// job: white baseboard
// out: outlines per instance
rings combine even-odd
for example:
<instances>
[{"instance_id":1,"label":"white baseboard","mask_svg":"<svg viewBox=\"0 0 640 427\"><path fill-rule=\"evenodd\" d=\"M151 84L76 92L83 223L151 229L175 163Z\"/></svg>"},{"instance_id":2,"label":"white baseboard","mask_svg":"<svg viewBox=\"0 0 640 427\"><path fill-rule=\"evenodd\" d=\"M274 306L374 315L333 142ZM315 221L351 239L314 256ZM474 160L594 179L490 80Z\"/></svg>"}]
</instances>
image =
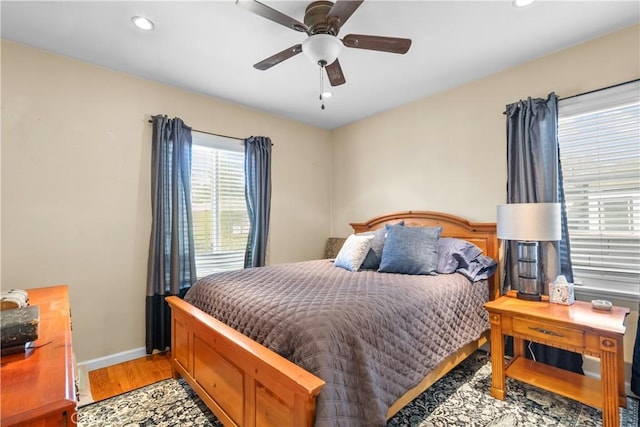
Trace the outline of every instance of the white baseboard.
<instances>
[{"instance_id":1,"label":"white baseboard","mask_svg":"<svg viewBox=\"0 0 640 427\"><path fill-rule=\"evenodd\" d=\"M144 357L146 356L146 351L145 347L141 347L122 352L78 363L78 365L86 365L89 371L100 369L106 367L125 362Z\"/></svg>"},{"instance_id":2,"label":"white baseboard","mask_svg":"<svg viewBox=\"0 0 640 427\"><path fill-rule=\"evenodd\" d=\"M600 372L598 371L596 372L592 370L584 369L583 368L585 376L597 379L600 379ZM631 390L630 385L630 381L625 381L625 395L630 396L638 398L638 396L634 394ZM626 363L625 362L625 367L630 364ZM597 361L598 365L599 367L599 361L598 363Z\"/></svg>"},{"instance_id":3,"label":"white baseboard","mask_svg":"<svg viewBox=\"0 0 640 427\"><path fill-rule=\"evenodd\" d=\"M76 379L78 400L77 404L78 408L82 407L94 402L91 391L90 382L87 365L78 365Z\"/></svg>"}]
</instances>

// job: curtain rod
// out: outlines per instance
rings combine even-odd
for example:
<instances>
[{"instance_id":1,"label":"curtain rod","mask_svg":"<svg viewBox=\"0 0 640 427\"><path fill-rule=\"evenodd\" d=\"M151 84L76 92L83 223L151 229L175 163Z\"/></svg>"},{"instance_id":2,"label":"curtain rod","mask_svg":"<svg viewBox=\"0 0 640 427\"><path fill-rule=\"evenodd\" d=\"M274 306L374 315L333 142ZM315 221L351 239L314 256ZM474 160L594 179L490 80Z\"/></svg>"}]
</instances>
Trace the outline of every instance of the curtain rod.
<instances>
[{"instance_id":1,"label":"curtain rod","mask_svg":"<svg viewBox=\"0 0 640 427\"><path fill-rule=\"evenodd\" d=\"M613 88L627 84L635 82L640 81L640 79L634 79L632 80L612 85L606 87L600 88L585 92L569 96L563 98L559 98L559 101L565 100L576 97L593 93Z\"/></svg>"},{"instance_id":2,"label":"curtain rod","mask_svg":"<svg viewBox=\"0 0 640 427\"><path fill-rule=\"evenodd\" d=\"M593 93L613 88L627 84L635 82L640 81L640 79L635 79L612 85L605 87L592 90L577 94L569 96L562 98L558 98L558 101L561 101L569 99L576 97ZM502 115L506 115L506 111L504 111Z\"/></svg>"},{"instance_id":3,"label":"curtain rod","mask_svg":"<svg viewBox=\"0 0 640 427\"><path fill-rule=\"evenodd\" d=\"M201 133L203 133L211 135L216 136L244 141L246 139L244 138L235 137L221 134L220 134L204 131L191 128L192 130L193 131ZM153 121L152 120L148 120L149 123L153 123Z\"/></svg>"}]
</instances>

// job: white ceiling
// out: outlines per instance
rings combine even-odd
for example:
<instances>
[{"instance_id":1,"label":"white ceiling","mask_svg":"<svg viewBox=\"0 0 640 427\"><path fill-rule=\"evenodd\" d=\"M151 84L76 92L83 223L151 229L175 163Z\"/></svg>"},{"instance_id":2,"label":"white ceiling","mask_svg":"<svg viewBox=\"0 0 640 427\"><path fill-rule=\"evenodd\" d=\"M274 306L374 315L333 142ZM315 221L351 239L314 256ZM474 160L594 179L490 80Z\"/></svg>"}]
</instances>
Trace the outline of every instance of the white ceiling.
<instances>
[{"instance_id":1,"label":"white ceiling","mask_svg":"<svg viewBox=\"0 0 640 427\"><path fill-rule=\"evenodd\" d=\"M253 64L303 40L307 36L253 14L236 5L234 0L204 1L144 1L140 2L90 1L42 2L1 0L1 37L113 69L268 111L295 120L327 129L331 129L494 73L639 22L640 6L638 0L616 1L539 1L525 8L513 8L511 0L479 1L391 1L366 0L341 29L340 36L352 33L411 38L413 43L407 55L344 48L339 58L347 83L333 89L334 97L326 101L326 110L319 109L319 68L301 54L264 71L253 69ZM264 1L271 7L302 21L307 1ZM134 27L130 20L133 15L147 15L155 24L155 31L144 32Z\"/></svg>"}]
</instances>

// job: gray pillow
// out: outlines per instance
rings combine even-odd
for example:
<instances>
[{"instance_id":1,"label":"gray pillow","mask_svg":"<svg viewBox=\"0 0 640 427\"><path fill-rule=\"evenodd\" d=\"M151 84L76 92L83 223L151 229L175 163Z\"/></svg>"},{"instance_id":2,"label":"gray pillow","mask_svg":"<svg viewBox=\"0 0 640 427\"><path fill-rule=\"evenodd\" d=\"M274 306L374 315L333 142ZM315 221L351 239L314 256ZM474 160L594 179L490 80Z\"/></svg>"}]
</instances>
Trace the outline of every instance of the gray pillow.
<instances>
[{"instance_id":1,"label":"gray pillow","mask_svg":"<svg viewBox=\"0 0 640 427\"><path fill-rule=\"evenodd\" d=\"M364 236L366 235L356 235L352 234L347 239L340 250L334 262L334 266L343 268L352 271L357 271L360 267L366 256L369 249L371 240L374 239L372 235Z\"/></svg>"},{"instance_id":2,"label":"gray pillow","mask_svg":"<svg viewBox=\"0 0 640 427\"><path fill-rule=\"evenodd\" d=\"M392 224L386 224L385 226L373 231L363 233L359 233L362 235L373 235L374 237L371 242L371 246L361 267L363 269L371 269L376 270L379 268L388 227ZM404 220L392 225L404 226Z\"/></svg>"},{"instance_id":3,"label":"gray pillow","mask_svg":"<svg viewBox=\"0 0 640 427\"><path fill-rule=\"evenodd\" d=\"M394 225L388 227L387 236L384 244L379 271L384 272L410 274L416 275L425 274L435 274L438 256L438 247L437 243L443 227L407 227Z\"/></svg>"},{"instance_id":4,"label":"gray pillow","mask_svg":"<svg viewBox=\"0 0 640 427\"><path fill-rule=\"evenodd\" d=\"M438 245L438 260L436 270L437 273L447 274L454 273L460 267L466 267L477 257L482 253L481 249L472 243L465 240L454 238L446 238L439 238Z\"/></svg>"}]
</instances>

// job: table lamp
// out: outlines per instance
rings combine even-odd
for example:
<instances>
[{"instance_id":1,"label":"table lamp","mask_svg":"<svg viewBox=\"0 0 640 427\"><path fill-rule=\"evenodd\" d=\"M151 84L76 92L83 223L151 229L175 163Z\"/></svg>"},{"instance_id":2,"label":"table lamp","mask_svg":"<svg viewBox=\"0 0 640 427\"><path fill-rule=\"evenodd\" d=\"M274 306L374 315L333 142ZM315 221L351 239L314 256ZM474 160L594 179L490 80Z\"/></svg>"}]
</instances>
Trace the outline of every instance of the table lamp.
<instances>
[{"instance_id":1,"label":"table lamp","mask_svg":"<svg viewBox=\"0 0 640 427\"><path fill-rule=\"evenodd\" d=\"M538 254L538 241L556 241L561 240L561 211L559 203L514 203L497 206L497 238L504 240L511 240L518 241L518 281L517 298L540 302L543 287L539 277Z\"/></svg>"}]
</instances>

